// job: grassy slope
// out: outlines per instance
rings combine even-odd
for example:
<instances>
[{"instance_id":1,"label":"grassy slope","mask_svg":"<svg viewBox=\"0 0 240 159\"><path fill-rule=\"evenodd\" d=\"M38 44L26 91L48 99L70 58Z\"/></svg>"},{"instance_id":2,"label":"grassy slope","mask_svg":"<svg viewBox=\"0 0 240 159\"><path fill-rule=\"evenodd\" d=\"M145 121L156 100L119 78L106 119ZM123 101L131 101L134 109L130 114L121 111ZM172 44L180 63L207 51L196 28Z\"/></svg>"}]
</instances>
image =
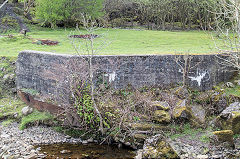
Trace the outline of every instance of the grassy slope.
<instances>
[{"instance_id":1,"label":"grassy slope","mask_svg":"<svg viewBox=\"0 0 240 159\"><path fill-rule=\"evenodd\" d=\"M177 32L161 31L135 30L109 29L103 29L97 32L99 33L97 34L106 32L106 36L108 40L112 43L102 50L101 53L107 55L118 55L125 54L129 55L142 54L167 54L184 53L203 54L215 52L213 51L214 45L209 35L202 31ZM57 40L61 43L57 46L45 46L34 44L32 44L32 40L28 39L25 39L21 36L16 39L0 38L0 56L17 56L18 52L25 50L32 50L45 51L59 53L70 54L74 54L75 52L68 38L69 33L70 34L71 30L67 30L61 29L54 30L43 28L34 28L28 35L35 39L46 39ZM99 41L100 37L97 41Z\"/></svg>"}]
</instances>

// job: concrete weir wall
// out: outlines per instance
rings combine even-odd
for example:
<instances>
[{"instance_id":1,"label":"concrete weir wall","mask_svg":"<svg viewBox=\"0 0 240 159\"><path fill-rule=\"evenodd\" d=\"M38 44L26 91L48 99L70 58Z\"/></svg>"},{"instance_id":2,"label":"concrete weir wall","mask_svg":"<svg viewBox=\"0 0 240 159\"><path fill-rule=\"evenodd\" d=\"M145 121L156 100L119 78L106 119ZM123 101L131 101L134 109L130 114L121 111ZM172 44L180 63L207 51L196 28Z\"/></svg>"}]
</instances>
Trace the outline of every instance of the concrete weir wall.
<instances>
[{"instance_id":1,"label":"concrete weir wall","mask_svg":"<svg viewBox=\"0 0 240 159\"><path fill-rule=\"evenodd\" d=\"M145 86L150 86L165 87L181 83L183 79L183 71L182 67L187 66L188 72L189 72L186 78L186 82L189 87L204 91L212 88L212 86L220 82L224 82L232 78L234 74L229 68L222 67L219 63L216 55L198 55L190 56L190 59L186 65L185 64L184 56L182 55L177 56L173 55L147 55L125 56L120 55L116 56L94 56L93 59L95 84L105 81L114 88L119 89L130 85L137 88ZM54 96L65 95L69 94L70 83L68 77L72 74L84 70L84 57L86 60L86 56L81 57L74 55L63 55L44 52L32 51L24 51L19 54L17 62L17 88L20 89L24 88L33 89L46 96L50 95ZM180 58L177 64L176 58Z\"/></svg>"}]
</instances>

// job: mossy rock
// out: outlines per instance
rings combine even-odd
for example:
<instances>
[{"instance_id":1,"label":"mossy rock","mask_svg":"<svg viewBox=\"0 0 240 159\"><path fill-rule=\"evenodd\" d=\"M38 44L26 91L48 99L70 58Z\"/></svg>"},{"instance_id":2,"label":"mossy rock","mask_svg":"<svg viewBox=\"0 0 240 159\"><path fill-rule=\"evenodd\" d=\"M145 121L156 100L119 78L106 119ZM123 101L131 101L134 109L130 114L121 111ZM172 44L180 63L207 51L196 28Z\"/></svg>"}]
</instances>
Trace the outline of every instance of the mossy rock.
<instances>
[{"instance_id":1,"label":"mossy rock","mask_svg":"<svg viewBox=\"0 0 240 159\"><path fill-rule=\"evenodd\" d=\"M159 123L169 123L171 121L171 117L169 113L167 111L161 110L156 110L154 113L154 120L158 122Z\"/></svg>"},{"instance_id":2,"label":"mossy rock","mask_svg":"<svg viewBox=\"0 0 240 159\"><path fill-rule=\"evenodd\" d=\"M210 103L211 99L211 97L213 93L212 91L208 91L206 92L202 92L198 95L195 97L195 101L200 104L206 103Z\"/></svg>"},{"instance_id":3,"label":"mossy rock","mask_svg":"<svg viewBox=\"0 0 240 159\"><path fill-rule=\"evenodd\" d=\"M155 101L151 103L152 108L153 107L156 107L157 110L163 110L168 111L170 108L169 104L166 102L159 101Z\"/></svg>"},{"instance_id":4,"label":"mossy rock","mask_svg":"<svg viewBox=\"0 0 240 159\"><path fill-rule=\"evenodd\" d=\"M176 95L181 99L185 99L189 97L189 95L188 90L184 87L178 87L174 90L174 94Z\"/></svg>"},{"instance_id":5,"label":"mossy rock","mask_svg":"<svg viewBox=\"0 0 240 159\"><path fill-rule=\"evenodd\" d=\"M191 120L195 120L199 126L199 124L205 124L206 112L204 108L200 105L196 104L192 104L194 105L191 105L190 110L191 108L191 113L192 117Z\"/></svg>"},{"instance_id":6,"label":"mossy rock","mask_svg":"<svg viewBox=\"0 0 240 159\"><path fill-rule=\"evenodd\" d=\"M238 102L234 102L236 103L233 103L227 108L218 116L217 115L216 122L216 126L219 127L224 130L232 130L234 134L239 134L240 132L240 103Z\"/></svg>"},{"instance_id":7,"label":"mossy rock","mask_svg":"<svg viewBox=\"0 0 240 159\"><path fill-rule=\"evenodd\" d=\"M197 127L201 127L205 125L205 110L199 105L187 105L186 100L182 100L178 102L177 106L173 109L172 114L172 116L177 122L188 121L190 122L192 126Z\"/></svg>"},{"instance_id":8,"label":"mossy rock","mask_svg":"<svg viewBox=\"0 0 240 159\"><path fill-rule=\"evenodd\" d=\"M189 107L187 106L186 101L187 100L180 100L177 104L175 108L173 110L172 114L173 118L178 120L179 119L184 119L189 120L191 116L191 111Z\"/></svg>"},{"instance_id":9,"label":"mossy rock","mask_svg":"<svg viewBox=\"0 0 240 159\"><path fill-rule=\"evenodd\" d=\"M159 135L156 135L146 140L144 145L143 152L143 158L151 158L168 159L174 159L179 158L179 157L175 151L165 139L163 136Z\"/></svg>"},{"instance_id":10,"label":"mossy rock","mask_svg":"<svg viewBox=\"0 0 240 159\"><path fill-rule=\"evenodd\" d=\"M148 136L144 134L135 134L132 136L136 139L140 140L144 140L148 138L150 136Z\"/></svg>"},{"instance_id":11,"label":"mossy rock","mask_svg":"<svg viewBox=\"0 0 240 159\"><path fill-rule=\"evenodd\" d=\"M221 131L217 131L213 132L213 135L217 136L218 141L223 142L228 142L232 143L233 141L233 136L234 134L232 130L223 130Z\"/></svg>"}]
</instances>

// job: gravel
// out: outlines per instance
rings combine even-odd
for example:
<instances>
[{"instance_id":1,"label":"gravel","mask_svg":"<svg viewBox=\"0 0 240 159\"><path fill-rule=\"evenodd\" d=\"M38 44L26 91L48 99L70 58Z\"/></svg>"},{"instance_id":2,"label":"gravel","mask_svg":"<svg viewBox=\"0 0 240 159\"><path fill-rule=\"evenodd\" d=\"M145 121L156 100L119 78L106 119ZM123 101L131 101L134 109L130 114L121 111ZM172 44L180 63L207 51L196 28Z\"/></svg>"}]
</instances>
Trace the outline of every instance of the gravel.
<instances>
[{"instance_id":1,"label":"gravel","mask_svg":"<svg viewBox=\"0 0 240 159\"><path fill-rule=\"evenodd\" d=\"M68 143L82 143L82 141L83 140L70 137L58 132L54 131L51 127L43 126L37 126L31 127L27 129L21 130L19 130L19 124L15 122L4 128L1 124L0 127L0 158L44 158L46 154L42 154L39 152L41 148L36 147L36 145L47 144Z\"/></svg>"}]
</instances>

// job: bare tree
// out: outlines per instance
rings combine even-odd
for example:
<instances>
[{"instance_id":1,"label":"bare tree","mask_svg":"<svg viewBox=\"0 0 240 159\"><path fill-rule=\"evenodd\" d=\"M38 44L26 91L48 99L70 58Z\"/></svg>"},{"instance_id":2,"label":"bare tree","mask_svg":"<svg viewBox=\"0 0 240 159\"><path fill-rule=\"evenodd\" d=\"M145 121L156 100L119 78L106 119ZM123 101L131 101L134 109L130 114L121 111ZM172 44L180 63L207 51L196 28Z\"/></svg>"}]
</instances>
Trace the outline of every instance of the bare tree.
<instances>
[{"instance_id":1,"label":"bare tree","mask_svg":"<svg viewBox=\"0 0 240 159\"><path fill-rule=\"evenodd\" d=\"M27 16L30 12L31 6L32 8L34 4L34 0L24 0L24 16L27 17Z\"/></svg>"},{"instance_id":2,"label":"bare tree","mask_svg":"<svg viewBox=\"0 0 240 159\"><path fill-rule=\"evenodd\" d=\"M0 6L0 10L3 8L8 1L9 0L7 0Z\"/></svg>"},{"instance_id":3,"label":"bare tree","mask_svg":"<svg viewBox=\"0 0 240 159\"><path fill-rule=\"evenodd\" d=\"M71 40L71 42L78 56L78 57L82 57L84 60L86 59L88 63L89 78L89 82L91 89L91 98L94 109L100 120L99 119L100 125L100 130L103 134L104 133L103 128L104 119L103 119L100 111L95 101L94 90L95 92L94 80L93 82L94 76L94 71L95 69L93 63L93 58L94 56L99 54L101 50L109 44L109 40L108 42L104 37L106 36L104 34L98 35L96 35L96 31L100 29L99 25L98 24L91 16L84 14L82 14L82 22L84 26L84 28L87 34L84 35L83 39L78 38L74 38L73 39L74 35L70 36ZM82 33L78 27L76 28L78 34L83 35L83 31ZM97 43L95 40L96 37L100 37Z\"/></svg>"},{"instance_id":4,"label":"bare tree","mask_svg":"<svg viewBox=\"0 0 240 159\"><path fill-rule=\"evenodd\" d=\"M218 7L215 8L218 8L214 11L215 17L215 27L212 27L216 34L212 36L213 40L215 43L216 48L218 49L219 55L217 56L220 60L219 59L220 63L226 66L230 66L234 68L238 71L240 70L240 39L240 19L239 15L240 11L240 1L238 0L219 0Z\"/></svg>"}]
</instances>

